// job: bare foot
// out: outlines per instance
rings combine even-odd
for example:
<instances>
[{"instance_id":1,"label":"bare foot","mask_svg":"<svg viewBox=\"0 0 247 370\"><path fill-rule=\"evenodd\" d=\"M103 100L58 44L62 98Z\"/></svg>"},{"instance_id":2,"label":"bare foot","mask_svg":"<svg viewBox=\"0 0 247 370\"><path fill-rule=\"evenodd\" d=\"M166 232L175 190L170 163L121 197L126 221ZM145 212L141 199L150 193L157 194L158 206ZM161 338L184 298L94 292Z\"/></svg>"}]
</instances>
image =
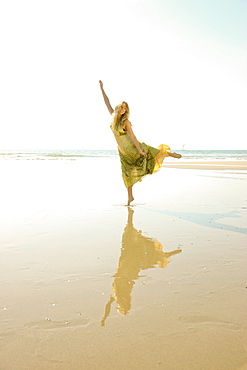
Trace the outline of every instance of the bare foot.
<instances>
[{"instance_id":1,"label":"bare foot","mask_svg":"<svg viewBox=\"0 0 247 370\"><path fill-rule=\"evenodd\" d=\"M134 197L130 197L128 200L127 206L131 205L130 204L134 199Z\"/></svg>"},{"instance_id":2,"label":"bare foot","mask_svg":"<svg viewBox=\"0 0 247 370\"><path fill-rule=\"evenodd\" d=\"M183 156L182 155L174 152L169 152L169 156L179 159Z\"/></svg>"}]
</instances>

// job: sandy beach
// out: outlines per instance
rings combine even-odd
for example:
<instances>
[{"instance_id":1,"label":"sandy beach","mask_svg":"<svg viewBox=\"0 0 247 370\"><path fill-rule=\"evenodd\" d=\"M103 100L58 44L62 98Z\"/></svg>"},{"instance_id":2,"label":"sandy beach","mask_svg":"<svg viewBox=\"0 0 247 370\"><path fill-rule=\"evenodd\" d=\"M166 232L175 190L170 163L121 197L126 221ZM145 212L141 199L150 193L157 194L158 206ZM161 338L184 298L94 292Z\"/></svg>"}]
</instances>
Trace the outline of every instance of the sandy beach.
<instances>
[{"instance_id":1,"label":"sandy beach","mask_svg":"<svg viewBox=\"0 0 247 370\"><path fill-rule=\"evenodd\" d=\"M164 163L164 167L176 168L187 169L193 169L224 170L230 170L228 169L237 170L247 170L247 162L243 160L241 161L237 161L231 160L233 161L221 160L223 161L216 160L218 161L190 161L186 162L180 161L174 162L176 161L169 161Z\"/></svg>"},{"instance_id":2,"label":"sandy beach","mask_svg":"<svg viewBox=\"0 0 247 370\"><path fill-rule=\"evenodd\" d=\"M126 207L126 190L122 182L118 158L87 158L79 160L1 160L0 165L2 179L0 185L0 223L0 370L38 369L135 370L165 369L170 370L234 370L247 368L246 296L247 290L246 250L247 218L247 165L245 161L202 163L166 162L161 170L134 186L135 199L132 207Z\"/></svg>"}]
</instances>

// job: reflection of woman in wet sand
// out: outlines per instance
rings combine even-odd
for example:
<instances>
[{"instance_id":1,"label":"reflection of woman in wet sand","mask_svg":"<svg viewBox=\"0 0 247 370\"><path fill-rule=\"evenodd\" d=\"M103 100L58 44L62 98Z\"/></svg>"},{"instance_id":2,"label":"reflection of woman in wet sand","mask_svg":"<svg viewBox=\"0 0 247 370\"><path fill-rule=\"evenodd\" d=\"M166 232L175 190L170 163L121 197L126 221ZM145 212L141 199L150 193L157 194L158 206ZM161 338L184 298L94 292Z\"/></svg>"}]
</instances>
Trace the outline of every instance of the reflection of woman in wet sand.
<instances>
[{"instance_id":1,"label":"reflection of woman in wet sand","mask_svg":"<svg viewBox=\"0 0 247 370\"><path fill-rule=\"evenodd\" d=\"M122 246L118 269L117 269L112 286L113 294L106 306L105 310L105 314L100 324L104 327L106 318L109 316L112 302L116 301L118 305L117 309L121 314L126 315L129 311L131 307L131 292L136 280L140 277L139 274L140 270L144 270L149 268L153 268L157 265L161 268L165 268L170 261L170 257L175 254L182 252L181 248L171 252L162 252L162 245L158 242L148 237L142 235L140 231L136 230L133 226L133 215L134 211L128 207L128 221L124 230L122 238Z\"/></svg>"}]
</instances>

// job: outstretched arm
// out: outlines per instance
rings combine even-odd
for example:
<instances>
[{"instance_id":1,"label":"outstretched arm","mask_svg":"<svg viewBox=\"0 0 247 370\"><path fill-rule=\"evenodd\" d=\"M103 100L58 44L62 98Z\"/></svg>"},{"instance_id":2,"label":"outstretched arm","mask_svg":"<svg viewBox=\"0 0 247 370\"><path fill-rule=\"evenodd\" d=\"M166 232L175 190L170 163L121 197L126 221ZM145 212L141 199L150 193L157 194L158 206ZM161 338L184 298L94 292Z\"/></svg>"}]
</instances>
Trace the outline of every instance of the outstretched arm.
<instances>
[{"instance_id":1,"label":"outstretched arm","mask_svg":"<svg viewBox=\"0 0 247 370\"><path fill-rule=\"evenodd\" d=\"M99 81L100 85L100 86L104 100L109 112L110 112L111 115L114 111L112 107L111 106L109 99L105 93L104 89L103 88L103 84L101 80Z\"/></svg>"},{"instance_id":2,"label":"outstretched arm","mask_svg":"<svg viewBox=\"0 0 247 370\"><path fill-rule=\"evenodd\" d=\"M131 125L129 121L126 121L126 124L125 124L127 132L130 138L136 147L140 154L146 157L148 155L144 152L143 152L137 139L131 127Z\"/></svg>"}]
</instances>

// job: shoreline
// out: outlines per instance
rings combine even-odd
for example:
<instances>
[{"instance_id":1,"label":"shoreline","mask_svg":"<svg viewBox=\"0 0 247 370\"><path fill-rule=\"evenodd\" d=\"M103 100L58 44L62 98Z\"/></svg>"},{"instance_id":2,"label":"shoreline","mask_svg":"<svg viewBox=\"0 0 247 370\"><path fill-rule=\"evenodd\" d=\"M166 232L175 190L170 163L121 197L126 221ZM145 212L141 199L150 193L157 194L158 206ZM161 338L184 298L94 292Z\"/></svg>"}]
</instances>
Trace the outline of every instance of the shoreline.
<instances>
[{"instance_id":1,"label":"shoreline","mask_svg":"<svg viewBox=\"0 0 247 370\"><path fill-rule=\"evenodd\" d=\"M247 170L247 160L191 160L175 159L168 157L166 157L161 167L179 168L186 169L202 169L211 170L220 169L224 170L226 169ZM36 162L60 162L58 163L74 162L81 163L86 160L102 160L118 160L119 158L118 156L114 157L94 157L90 157L76 158L73 157L69 158L64 157L44 158L1 158L0 163L29 162L35 163Z\"/></svg>"},{"instance_id":2,"label":"shoreline","mask_svg":"<svg viewBox=\"0 0 247 370\"><path fill-rule=\"evenodd\" d=\"M166 167L184 169L195 169L216 170L226 170L230 169L235 170L247 170L247 161L243 160L235 161L237 160L227 161L223 160L221 161L217 160L213 161L181 161L177 160L179 161L174 161L168 162L170 161L164 161L162 167Z\"/></svg>"}]
</instances>

